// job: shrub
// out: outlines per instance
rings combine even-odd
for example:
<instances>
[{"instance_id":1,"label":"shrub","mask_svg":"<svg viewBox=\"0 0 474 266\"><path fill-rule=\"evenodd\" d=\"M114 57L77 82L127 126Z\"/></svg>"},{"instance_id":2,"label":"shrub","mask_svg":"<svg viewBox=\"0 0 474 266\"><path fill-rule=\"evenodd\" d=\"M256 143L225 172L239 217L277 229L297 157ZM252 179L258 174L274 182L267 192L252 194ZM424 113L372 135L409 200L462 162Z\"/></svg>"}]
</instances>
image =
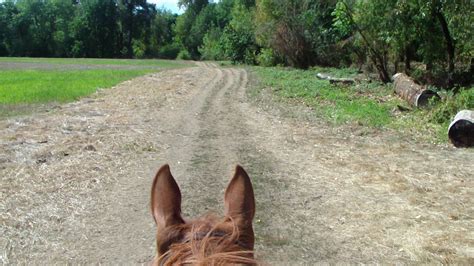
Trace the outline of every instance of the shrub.
<instances>
[{"instance_id":1,"label":"shrub","mask_svg":"<svg viewBox=\"0 0 474 266\"><path fill-rule=\"evenodd\" d=\"M464 89L460 90L457 94L453 94L452 92L448 92L446 99L435 108L430 111L429 116L429 121L435 123L443 124L444 123L449 123L454 116L460 111L464 109L468 109L470 110L474 109L474 88L469 89Z\"/></svg>"},{"instance_id":2,"label":"shrub","mask_svg":"<svg viewBox=\"0 0 474 266\"><path fill-rule=\"evenodd\" d=\"M160 58L169 59L176 59L180 51L180 48L178 44L174 43L171 44L169 44L165 45L159 49L159 51L158 55Z\"/></svg>"},{"instance_id":3,"label":"shrub","mask_svg":"<svg viewBox=\"0 0 474 266\"><path fill-rule=\"evenodd\" d=\"M205 34L203 41L203 44L199 47L199 51L201 54L201 59L208 60L222 60L226 59L224 54L225 54L224 48L221 43L220 38L222 34L222 31L218 28L214 28Z\"/></svg>"},{"instance_id":4,"label":"shrub","mask_svg":"<svg viewBox=\"0 0 474 266\"><path fill-rule=\"evenodd\" d=\"M144 58L146 46L145 45L142 41L134 39L133 41L132 39L132 45L133 53L136 59L137 58Z\"/></svg>"},{"instance_id":5,"label":"shrub","mask_svg":"<svg viewBox=\"0 0 474 266\"><path fill-rule=\"evenodd\" d=\"M262 49L256 59L259 65L262 66L266 67L275 66L277 61L276 57L273 50L270 48L265 48L263 49Z\"/></svg>"},{"instance_id":6,"label":"shrub","mask_svg":"<svg viewBox=\"0 0 474 266\"><path fill-rule=\"evenodd\" d=\"M180 51L177 56L177 59L184 60L190 60L192 59L191 54L186 50L184 49Z\"/></svg>"}]
</instances>

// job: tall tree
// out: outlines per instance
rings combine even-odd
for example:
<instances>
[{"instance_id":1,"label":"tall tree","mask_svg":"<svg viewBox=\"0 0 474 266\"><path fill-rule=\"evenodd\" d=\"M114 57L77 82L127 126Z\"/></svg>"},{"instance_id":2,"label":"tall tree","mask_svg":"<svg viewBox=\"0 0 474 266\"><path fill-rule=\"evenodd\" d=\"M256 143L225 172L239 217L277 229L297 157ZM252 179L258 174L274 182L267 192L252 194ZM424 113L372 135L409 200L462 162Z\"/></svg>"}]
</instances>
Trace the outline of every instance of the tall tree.
<instances>
[{"instance_id":1,"label":"tall tree","mask_svg":"<svg viewBox=\"0 0 474 266\"><path fill-rule=\"evenodd\" d=\"M331 23L332 19L331 14L335 7L336 1L296 0L260 0L256 2L257 8L256 16L257 20L256 24L257 28L256 32L259 43L266 47L270 47L287 60L288 64L301 68L307 68L317 63L324 63L324 54L328 52L329 48L334 41L331 30Z\"/></svg>"},{"instance_id":2,"label":"tall tree","mask_svg":"<svg viewBox=\"0 0 474 266\"><path fill-rule=\"evenodd\" d=\"M117 45L119 29L117 20L118 14L114 0L82 0L78 5L77 13L72 23L72 27L74 42L72 49L72 54L77 57L113 57L117 56L119 47Z\"/></svg>"},{"instance_id":3,"label":"tall tree","mask_svg":"<svg viewBox=\"0 0 474 266\"><path fill-rule=\"evenodd\" d=\"M215 26L214 13L215 9L215 5L209 5L207 0L193 0L188 1L181 1L178 3L186 9L185 13L177 19L175 30L177 40L190 54L193 59L200 59L199 47L203 44L203 39L208 30Z\"/></svg>"},{"instance_id":4,"label":"tall tree","mask_svg":"<svg viewBox=\"0 0 474 266\"><path fill-rule=\"evenodd\" d=\"M124 48L121 52L123 56L129 57L129 58L133 57L133 39L140 39L143 30L149 30L150 28L153 15L154 5L149 4L146 0L119 0L118 7L119 7L120 17L121 41Z\"/></svg>"}]
</instances>

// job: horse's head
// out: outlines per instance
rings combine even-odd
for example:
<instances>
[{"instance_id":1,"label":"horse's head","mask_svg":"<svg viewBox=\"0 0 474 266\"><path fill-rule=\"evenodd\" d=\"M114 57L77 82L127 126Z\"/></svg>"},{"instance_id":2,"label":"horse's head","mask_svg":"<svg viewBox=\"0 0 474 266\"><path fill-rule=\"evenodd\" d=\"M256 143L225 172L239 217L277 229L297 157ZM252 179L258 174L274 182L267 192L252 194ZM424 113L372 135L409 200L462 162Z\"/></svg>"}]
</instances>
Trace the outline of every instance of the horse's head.
<instances>
[{"instance_id":1,"label":"horse's head","mask_svg":"<svg viewBox=\"0 0 474 266\"><path fill-rule=\"evenodd\" d=\"M157 247L158 255L153 262L157 265L186 264L216 265L229 264L256 264L253 258L254 238L252 223L255 212L255 200L252 185L248 175L242 167L237 166L234 175L227 188L224 196L225 214L224 218L220 219L213 216L208 216L186 222L181 215L181 195L180 190L167 165L163 165L157 173L153 183L151 195L151 209L157 228Z\"/></svg>"}]
</instances>

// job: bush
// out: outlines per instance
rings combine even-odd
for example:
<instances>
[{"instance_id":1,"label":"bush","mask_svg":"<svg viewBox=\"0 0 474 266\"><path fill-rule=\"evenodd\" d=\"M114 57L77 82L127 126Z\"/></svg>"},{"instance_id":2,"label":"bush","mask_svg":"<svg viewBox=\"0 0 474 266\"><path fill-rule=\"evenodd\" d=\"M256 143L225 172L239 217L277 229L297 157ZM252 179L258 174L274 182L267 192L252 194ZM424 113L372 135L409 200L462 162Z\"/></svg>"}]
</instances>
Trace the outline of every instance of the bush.
<instances>
[{"instance_id":1,"label":"bush","mask_svg":"<svg viewBox=\"0 0 474 266\"><path fill-rule=\"evenodd\" d=\"M233 63L237 63L256 64L256 58L255 54L258 50L258 46L256 43L254 32L255 32L255 27L253 23L253 10L247 8L240 3L235 5L232 10L232 19L225 28L220 40L226 55Z\"/></svg>"},{"instance_id":2,"label":"bush","mask_svg":"<svg viewBox=\"0 0 474 266\"><path fill-rule=\"evenodd\" d=\"M276 64L277 60L273 50L270 48L265 48L263 49L262 49L256 59L258 64L261 66L268 67L277 65Z\"/></svg>"},{"instance_id":3,"label":"bush","mask_svg":"<svg viewBox=\"0 0 474 266\"><path fill-rule=\"evenodd\" d=\"M468 109L470 110L474 109L474 86L473 88L460 90L455 96L452 92L448 92L446 99L435 108L429 113L429 121L435 123L443 124L444 123L449 123L456 114L460 111L464 109Z\"/></svg>"},{"instance_id":4,"label":"bush","mask_svg":"<svg viewBox=\"0 0 474 266\"><path fill-rule=\"evenodd\" d=\"M146 46L145 45L142 41L134 39L133 41L132 39L132 45L133 53L136 59L137 58L144 58Z\"/></svg>"},{"instance_id":5,"label":"bush","mask_svg":"<svg viewBox=\"0 0 474 266\"><path fill-rule=\"evenodd\" d=\"M214 28L205 34L203 41L203 43L198 49L201 54L201 59L208 60L224 60L226 59L224 54L225 54L224 48L221 43L220 38L222 34L221 29L220 31L218 28Z\"/></svg>"},{"instance_id":6,"label":"bush","mask_svg":"<svg viewBox=\"0 0 474 266\"><path fill-rule=\"evenodd\" d=\"M165 45L159 49L158 55L160 58L169 59L176 59L180 51L180 48L178 44L174 43L170 44Z\"/></svg>"},{"instance_id":7,"label":"bush","mask_svg":"<svg viewBox=\"0 0 474 266\"><path fill-rule=\"evenodd\" d=\"M191 60L192 58L190 53L186 50L181 50L178 54L176 59L185 60Z\"/></svg>"}]
</instances>

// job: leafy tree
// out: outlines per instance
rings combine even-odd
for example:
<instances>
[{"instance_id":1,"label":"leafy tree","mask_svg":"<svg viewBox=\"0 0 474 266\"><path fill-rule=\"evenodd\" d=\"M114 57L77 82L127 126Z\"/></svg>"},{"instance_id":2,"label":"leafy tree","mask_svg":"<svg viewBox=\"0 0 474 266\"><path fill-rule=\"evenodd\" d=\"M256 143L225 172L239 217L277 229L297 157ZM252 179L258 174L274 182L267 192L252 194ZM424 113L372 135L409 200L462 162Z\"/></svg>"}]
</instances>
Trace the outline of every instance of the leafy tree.
<instances>
[{"instance_id":1,"label":"leafy tree","mask_svg":"<svg viewBox=\"0 0 474 266\"><path fill-rule=\"evenodd\" d=\"M206 1L182 1L183 5L186 9L185 13L177 19L175 30L176 36L176 41L182 45L187 51L191 57L191 58L196 60L200 58L199 46L200 48L202 46L204 37L208 31L217 25L215 12L216 4L210 4Z\"/></svg>"},{"instance_id":2,"label":"leafy tree","mask_svg":"<svg viewBox=\"0 0 474 266\"><path fill-rule=\"evenodd\" d=\"M259 49L255 37L254 8L250 9L244 4L239 1L237 1L234 6L231 14L232 18L228 25L224 28L224 33L221 40L225 55L234 62L240 62L250 64L256 64L256 55Z\"/></svg>"},{"instance_id":3,"label":"leafy tree","mask_svg":"<svg viewBox=\"0 0 474 266\"><path fill-rule=\"evenodd\" d=\"M298 0L260 0L256 2L257 7L256 22L257 27L256 31L258 43L265 47L272 48L276 53L285 58L289 65L301 68L307 68L317 63L324 63L330 61L325 59L335 41L335 37L331 30L332 12L335 5L335 1Z\"/></svg>"},{"instance_id":4,"label":"leafy tree","mask_svg":"<svg viewBox=\"0 0 474 266\"><path fill-rule=\"evenodd\" d=\"M220 60L227 59L225 53L221 38L223 35L221 28L215 27L209 30L205 35L203 39L203 43L198 49L201 55L201 59L208 60Z\"/></svg>"},{"instance_id":5,"label":"leafy tree","mask_svg":"<svg viewBox=\"0 0 474 266\"><path fill-rule=\"evenodd\" d=\"M17 24L16 17L20 12L19 10L13 1L7 1L0 4L0 55L2 56L9 55L13 55L16 40L19 36L17 34Z\"/></svg>"},{"instance_id":6,"label":"leafy tree","mask_svg":"<svg viewBox=\"0 0 474 266\"><path fill-rule=\"evenodd\" d=\"M150 42L148 50L148 55L154 57L161 57L171 59L175 59L180 49L179 45L174 43L174 39L173 28L176 23L177 15L173 14L169 11L160 9L158 9L151 25Z\"/></svg>"},{"instance_id":7,"label":"leafy tree","mask_svg":"<svg viewBox=\"0 0 474 266\"><path fill-rule=\"evenodd\" d=\"M178 2L178 6L187 10L191 10L197 14L198 13L209 4L209 1L207 0L179 0Z\"/></svg>"},{"instance_id":8,"label":"leafy tree","mask_svg":"<svg viewBox=\"0 0 474 266\"><path fill-rule=\"evenodd\" d=\"M119 42L119 25L117 20L118 16L118 12L114 0L82 0L78 6L77 12L72 24L72 31L73 45L71 50L71 54L76 57L113 57L118 56L120 47L117 45Z\"/></svg>"},{"instance_id":9,"label":"leafy tree","mask_svg":"<svg viewBox=\"0 0 474 266\"><path fill-rule=\"evenodd\" d=\"M120 17L120 37L122 45L122 55L130 58L133 57L133 49L132 47L134 39L142 39L147 37L151 26L151 22L154 14L154 5L150 4L145 0L118 0L118 6ZM144 43L148 44L149 40L144 39Z\"/></svg>"}]
</instances>

